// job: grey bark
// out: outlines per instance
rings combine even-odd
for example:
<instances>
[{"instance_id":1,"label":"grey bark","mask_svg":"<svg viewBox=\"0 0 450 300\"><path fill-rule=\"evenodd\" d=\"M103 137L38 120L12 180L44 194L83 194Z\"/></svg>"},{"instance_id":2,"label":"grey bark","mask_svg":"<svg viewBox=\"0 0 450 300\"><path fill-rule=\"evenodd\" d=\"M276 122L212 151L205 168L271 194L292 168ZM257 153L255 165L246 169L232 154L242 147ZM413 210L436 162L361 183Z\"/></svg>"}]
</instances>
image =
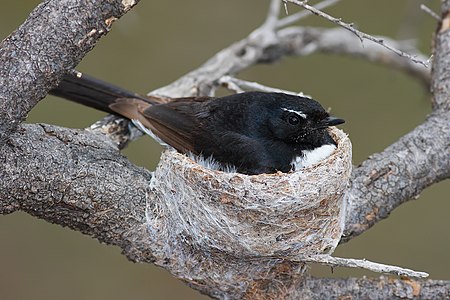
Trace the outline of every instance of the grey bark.
<instances>
[{"instance_id":1,"label":"grey bark","mask_svg":"<svg viewBox=\"0 0 450 300\"><path fill-rule=\"evenodd\" d=\"M63 74L78 64L87 52L91 50L100 37L108 32L114 20L122 15L131 8L129 3L138 1L123 1L49 0L41 3L18 29L0 43L0 147L7 140L9 135L25 117L30 110L46 95L48 90L56 86Z\"/></svg>"},{"instance_id":2,"label":"grey bark","mask_svg":"<svg viewBox=\"0 0 450 300\"><path fill-rule=\"evenodd\" d=\"M2 165L0 176L0 212L5 214L20 210L53 223L68 227L98 239L103 242L120 246L131 260L152 261L153 257L145 245L145 239L135 243L145 219L146 191L151 175L147 170L135 166L119 153L116 145L103 135L82 130L68 129L50 125L37 124L35 125L21 125L16 132L9 136L9 140L4 146L0 157ZM137 246L141 248L141 253L137 254Z\"/></svg>"},{"instance_id":3,"label":"grey bark","mask_svg":"<svg viewBox=\"0 0 450 300\"><path fill-rule=\"evenodd\" d=\"M442 108L434 111L425 122L403 137L380 153L373 154L358 167L353 170L351 186L350 190L347 194L349 206L344 234L341 242L347 241L365 231L382 219L387 218L392 210L404 202L419 196L422 190L434 183L449 178L450 166L449 153L445 149L449 149L450 116L447 110Z\"/></svg>"},{"instance_id":4,"label":"grey bark","mask_svg":"<svg viewBox=\"0 0 450 300\"><path fill-rule=\"evenodd\" d=\"M381 278L363 279L350 278L346 279L322 279L312 278L306 281L306 293L301 296L307 295L307 298L314 299L449 299L450 293L448 282L436 280L430 280L422 282L409 279L393 279L385 277L379 277Z\"/></svg>"},{"instance_id":5,"label":"grey bark","mask_svg":"<svg viewBox=\"0 0 450 300\"><path fill-rule=\"evenodd\" d=\"M117 144L108 137L92 131L72 130L50 125L20 125L27 113L65 73L76 65L102 35L108 31L112 21L123 14L133 5L135 1L89 1L61 0L45 2L36 8L22 26L0 44L0 175L0 213L5 214L21 210L51 222L70 227L107 243L120 246L127 257L135 261L153 262L166 268L192 286L214 297L278 298L283 296L293 298L308 296L315 298L332 295L377 298L381 291L386 297L409 298L449 297L450 282L426 280L346 279L301 278L302 265L277 259L254 261L231 260L220 253L207 253L203 262L188 261L197 250L187 242L167 245L163 236L147 231L145 208L151 175L148 171L133 165L119 153ZM350 208L346 223L346 240L358 235L389 214L395 207L412 198L429 185L449 177L450 169L448 153L449 145L449 77L450 30L440 27L436 35L432 77L433 99L433 112L424 123L379 154L374 155L353 171L351 189L348 195ZM273 51L284 37L277 31L256 34L224 50L200 68L173 84L156 92L171 95L210 94L217 79L224 75L236 73L252 64L280 58L285 53ZM215 284L202 280L206 269L197 269L197 263L214 268L233 269L239 272L254 272L254 280L235 289L220 285L220 277ZM449 1L443 1L443 16L448 17Z\"/></svg>"}]
</instances>

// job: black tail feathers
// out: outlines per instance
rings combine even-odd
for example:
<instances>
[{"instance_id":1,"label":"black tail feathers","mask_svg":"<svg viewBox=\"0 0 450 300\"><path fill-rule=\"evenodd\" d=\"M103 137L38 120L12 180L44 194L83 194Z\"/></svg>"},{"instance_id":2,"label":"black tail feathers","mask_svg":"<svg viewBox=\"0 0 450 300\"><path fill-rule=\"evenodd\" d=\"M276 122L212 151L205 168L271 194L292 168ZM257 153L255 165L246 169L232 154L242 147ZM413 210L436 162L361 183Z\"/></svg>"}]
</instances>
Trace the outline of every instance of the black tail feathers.
<instances>
[{"instance_id":1,"label":"black tail feathers","mask_svg":"<svg viewBox=\"0 0 450 300\"><path fill-rule=\"evenodd\" d=\"M59 86L49 92L51 94L60 97L91 107L110 113L114 113L108 106L120 98L136 98L148 101L148 98L121 88L88 75L77 72L71 72L64 77Z\"/></svg>"}]
</instances>

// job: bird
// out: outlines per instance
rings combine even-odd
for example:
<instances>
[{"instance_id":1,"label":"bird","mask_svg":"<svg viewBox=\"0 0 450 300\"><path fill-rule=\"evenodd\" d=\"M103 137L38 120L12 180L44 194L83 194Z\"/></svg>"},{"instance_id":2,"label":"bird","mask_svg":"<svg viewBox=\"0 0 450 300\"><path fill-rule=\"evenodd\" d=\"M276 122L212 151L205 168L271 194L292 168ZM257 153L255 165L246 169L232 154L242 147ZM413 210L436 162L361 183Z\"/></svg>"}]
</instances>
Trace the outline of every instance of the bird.
<instances>
[{"instance_id":1,"label":"bird","mask_svg":"<svg viewBox=\"0 0 450 300\"><path fill-rule=\"evenodd\" d=\"M343 119L330 116L320 103L310 97L281 93L253 91L234 94L221 97L195 97L175 98L167 102L158 101L155 97L139 95L82 73L66 75L57 87L49 92L54 95L130 119L140 129L153 137L162 144L170 146L180 152L203 161L209 161L214 168L251 175L294 172L314 164L330 155L338 146L328 131L329 127L345 123Z\"/></svg>"}]
</instances>

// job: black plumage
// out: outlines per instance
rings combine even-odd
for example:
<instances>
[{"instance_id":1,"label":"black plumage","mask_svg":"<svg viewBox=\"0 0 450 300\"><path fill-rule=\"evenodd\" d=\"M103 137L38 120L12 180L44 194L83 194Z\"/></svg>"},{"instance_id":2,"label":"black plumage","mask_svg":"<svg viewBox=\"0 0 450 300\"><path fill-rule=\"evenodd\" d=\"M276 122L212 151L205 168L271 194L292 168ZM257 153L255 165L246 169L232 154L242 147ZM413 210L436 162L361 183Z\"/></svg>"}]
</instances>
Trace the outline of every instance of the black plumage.
<instances>
[{"instance_id":1,"label":"black plumage","mask_svg":"<svg viewBox=\"0 0 450 300\"><path fill-rule=\"evenodd\" d=\"M204 97L196 98L179 98L169 102L160 104L143 96L129 97L134 93L122 92L116 97L108 91L108 100L97 101L84 95L92 82L83 83L83 97L65 97L91 106L95 103L95 107L106 106L103 110L112 111L127 118L137 120L160 139L180 152L211 157L223 165L235 167L238 172L247 174L273 173L278 171L287 172L293 170L294 160L324 145L336 145L326 129L330 126L341 124L343 120L331 117L318 102L310 98L280 93L248 92L217 98ZM53 93L64 97L64 91L67 87L67 83ZM96 93L94 98L99 98L98 91L105 91L104 86L99 90L97 79L94 85ZM112 91L117 92L117 87L113 86ZM90 101L80 101L86 98ZM107 86L107 83L99 82Z\"/></svg>"}]
</instances>

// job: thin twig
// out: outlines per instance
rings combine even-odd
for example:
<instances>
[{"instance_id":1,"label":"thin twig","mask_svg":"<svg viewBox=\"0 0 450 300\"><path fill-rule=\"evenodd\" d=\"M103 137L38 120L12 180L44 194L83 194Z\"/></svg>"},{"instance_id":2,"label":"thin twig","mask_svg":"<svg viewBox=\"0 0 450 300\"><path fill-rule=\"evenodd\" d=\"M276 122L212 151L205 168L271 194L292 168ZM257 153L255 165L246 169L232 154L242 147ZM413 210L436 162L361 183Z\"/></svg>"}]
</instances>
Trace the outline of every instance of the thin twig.
<instances>
[{"instance_id":1,"label":"thin twig","mask_svg":"<svg viewBox=\"0 0 450 300\"><path fill-rule=\"evenodd\" d=\"M299 96L309 98L311 98L311 96L306 95L301 92L299 93L267 86L254 82L238 79L234 77L228 76L224 76L219 79L219 83L226 88L235 92L240 93L246 90L260 91L267 92L281 93Z\"/></svg>"},{"instance_id":2,"label":"thin twig","mask_svg":"<svg viewBox=\"0 0 450 300\"><path fill-rule=\"evenodd\" d=\"M264 23L263 26L267 26L270 28L275 28L278 20L278 18L280 11L280 7L279 0L272 0L269 7L268 14Z\"/></svg>"},{"instance_id":3,"label":"thin twig","mask_svg":"<svg viewBox=\"0 0 450 300\"><path fill-rule=\"evenodd\" d=\"M422 64L429 69L429 64L426 62L416 58L416 57L407 53L397 49L385 43L383 39L380 39L360 31L354 28L353 24L346 23L341 20L323 12L316 8L307 4L307 1L285 0L286 1L296 5L300 6L316 15L324 18L330 21L339 25L355 34L363 43L363 39L366 39L375 42L392 51L400 56L405 57L416 63Z\"/></svg>"},{"instance_id":4,"label":"thin twig","mask_svg":"<svg viewBox=\"0 0 450 300\"><path fill-rule=\"evenodd\" d=\"M234 78L230 76L226 75L222 77L218 80L218 82L219 84L229 90L236 93L241 93L245 92L245 90L241 88L238 84L236 84Z\"/></svg>"},{"instance_id":5,"label":"thin twig","mask_svg":"<svg viewBox=\"0 0 450 300\"><path fill-rule=\"evenodd\" d=\"M422 10L427 13L435 19L439 21L440 19L439 15L437 14L432 10L424 4L421 4L420 6L421 10Z\"/></svg>"},{"instance_id":6,"label":"thin twig","mask_svg":"<svg viewBox=\"0 0 450 300\"><path fill-rule=\"evenodd\" d=\"M287 26L296 22L312 14L311 12L303 10L295 14L289 16L282 19L278 20L277 24L277 28L279 28ZM331 6L335 4L341 0L325 0L314 5L314 8L321 10ZM286 5L286 1L283 1L284 5Z\"/></svg>"},{"instance_id":7,"label":"thin twig","mask_svg":"<svg viewBox=\"0 0 450 300\"><path fill-rule=\"evenodd\" d=\"M340 267L361 268L369 270L375 272L380 273L391 274L399 276L404 276L420 278L425 278L429 276L429 274L424 272L416 271L408 269L395 266L389 265L373 262L363 259L355 259L334 257L329 255L315 255L317 256L299 257L297 260L310 263L317 263L334 267Z\"/></svg>"},{"instance_id":8,"label":"thin twig","mask_svg":"<svg viewBox=\"0 0 450 300\"><path fill-rule=\"evenodd\" d=\"M275 33L277 27L278 19L280 12L280 5L279 0L271 0L271 1L267 16L263 24L252 32L249 36L249 38L255 40L260 39L264 40L264 41L269 44L276 42Z\"/></svg>"},{"instance_id":9,"label":"thin twig","mask_svg":"<svg viewBox=\"0 0 450 300\"><path fill-rule=\"evenodd\" d=\"M283 5L285 10L286 15L290 14L289 13L286 1L283 1Z\"/></svg>"}]
</instances>

